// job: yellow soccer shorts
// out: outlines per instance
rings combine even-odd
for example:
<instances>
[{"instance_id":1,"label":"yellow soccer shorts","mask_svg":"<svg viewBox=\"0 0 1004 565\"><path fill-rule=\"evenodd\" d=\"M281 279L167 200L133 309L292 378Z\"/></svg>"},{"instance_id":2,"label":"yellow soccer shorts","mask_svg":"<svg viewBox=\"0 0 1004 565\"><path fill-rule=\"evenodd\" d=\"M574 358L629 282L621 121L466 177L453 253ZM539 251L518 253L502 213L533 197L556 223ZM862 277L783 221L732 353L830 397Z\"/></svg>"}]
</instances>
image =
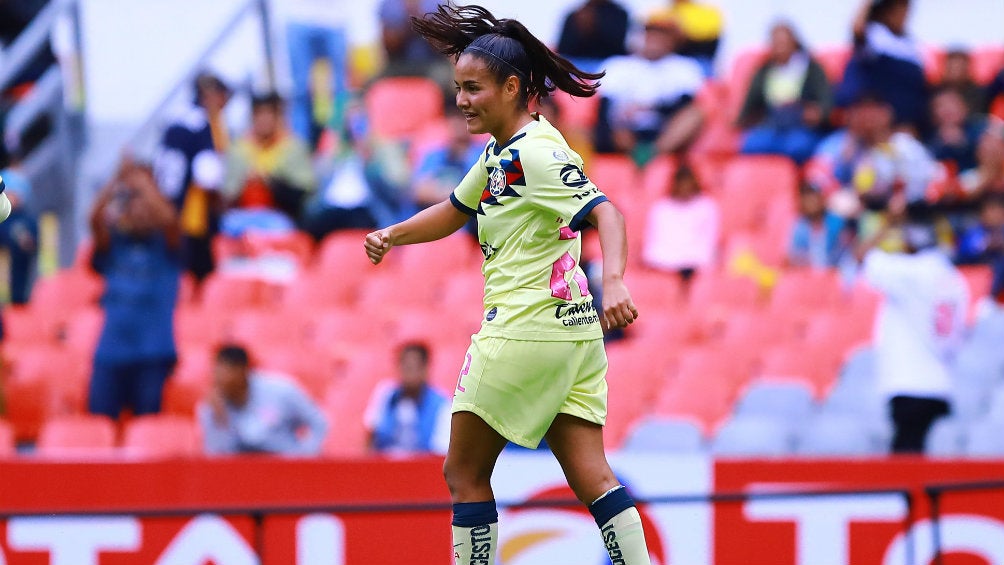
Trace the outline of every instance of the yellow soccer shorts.
<instances>
[{"instance_id":1,"label":"yellow soccer shorts","mask_svg":"<svg viewBox=\"0 0 1004 565\"><path fill-rule=\"evenodd\" d=\"M524 341L482 336L475 334L467 352L454 395L452 412L472 412L480 417L507 440L527 448L537 448L557 414L564 413L601 425L605 423L607 407L607 387L606 380L607 360L602 339L582 341Z\"/></svg>"}]
</instances>

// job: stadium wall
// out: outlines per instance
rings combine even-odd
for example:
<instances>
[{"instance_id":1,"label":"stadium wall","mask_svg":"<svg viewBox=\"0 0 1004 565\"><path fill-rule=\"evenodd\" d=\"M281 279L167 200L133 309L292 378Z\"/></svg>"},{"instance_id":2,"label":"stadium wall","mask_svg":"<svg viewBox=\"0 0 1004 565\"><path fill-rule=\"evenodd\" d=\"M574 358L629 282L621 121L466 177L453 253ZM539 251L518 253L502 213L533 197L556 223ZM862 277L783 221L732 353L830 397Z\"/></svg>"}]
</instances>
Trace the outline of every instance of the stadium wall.
<instances>
[{"instance_id":1,"label":"stadium wall","mask_svg":"<svg viewBox=\"0 0 1004 565\"><path fill-rule=\"evenodd\" d=\"M377 565L399 563L434 565L449 563L449 507L441 476L441 460L434 458L404 461L339 461L250 458L201 461L51 463L16 460L0 465L0 565L206 565L254 565L260 547L265 565ZM1004 478L1004 461L872 460L729 460L620 453L611 459L617 473L643 503L639 506L656 565L747 564L799 565L931 563L933 533L922 489L926 483ZM494 487L499 502L524 504L501 511L500 563L507 565L600 565L607 561L591 516L579 505L541 505L548 501L572 499L554 459L544 454L516 452L503 455ZM1004 564L1004 491L945 495L941 516L941 538L948 564ZM778 492L780 490L909 489L917 502L912 509L896 491L871 495L737 499L711 504L702 498L709 493ZM909 514L913 525L908 537L904 525Z\"/></svg>"}]
</instances>

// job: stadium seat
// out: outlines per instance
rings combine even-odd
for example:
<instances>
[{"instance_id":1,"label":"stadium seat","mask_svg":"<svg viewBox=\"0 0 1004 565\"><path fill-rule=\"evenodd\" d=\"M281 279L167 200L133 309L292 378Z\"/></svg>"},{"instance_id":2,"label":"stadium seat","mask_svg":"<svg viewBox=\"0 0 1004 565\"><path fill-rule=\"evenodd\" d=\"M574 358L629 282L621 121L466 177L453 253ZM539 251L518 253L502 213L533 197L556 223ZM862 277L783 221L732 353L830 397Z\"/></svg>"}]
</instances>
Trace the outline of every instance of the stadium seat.
<instances>
[{"instance_id":1,"label":"stadium seat","mask_svg":"<svg viewBox=\"0 0 1004 565\"><path fill-rule=\"evenodd\" d=\"M321 348L327 353L335 355L359 345L387 341L387 336L392 335L393 323L385 317L377 316L373 313L355 308L333 307L316 311L307 328L307 341L314 346Z\"/></svg>"},{"instance_id":2,"label":"stadium seat","mask_svg":"<svg viewBox=\"0 0 1004 565\"><path fill-rule=\"evenodd\" d=\"M6 421L0 420L0 460L14 456L16 452L16 445L15 432L13 426Z\"/></svg>"},{"instance_id":3,"label":"stadium seat","mask_svg":"<svg viewBox=\"0 0 1004 565\"><path fill-rule=\"evenodd\" d=\"M678 310L680 295L680 279L677 275L652 269L634 269L626 274L626 281L631 292L632 298L638 307L659 316L665 315ZM639 317L639 321L643 318Z\"/></svg>"},{"instance_id":4,"label":"stadium seat","mask_svg":"<svg viewBox=\"0 0 1004 565\"><path fill-rule=\"evenodd\" d=\"M993 279L993 273L990 265L967 265L959 267L959 270L965 279L969 290L971 303L975 303L978 300L989 295Z\"/></svg>"},{"instance_id":5,"label":"stadium seat","mask_svg":"<svg viewBox=\"0 0 1004 565\"><path fill-rule=\"evenodd\" d=\"M394 350L389 347L369 347L356 350L355 355L349 359L342 377L330 386L322 405L332 431L326 440L323 449L325 455L337 457L358 456L366 451L366 433L363 423L364 412L374 389L381 380L391 378L394 374Z\"/></svg>"},{"instance_id":6,"label":"stadium seat","mask_svg":"<svg viewBox=\"0 0 1004 565\"><path fill-rule=\"evenodd\" d=\"M717 457L779 457L791 454L794 449L794 437L792 427L787 421L777 418L757 416L736 416L727 421L717 432L710 444L711 452Z\"/></svg>"},{"instance_id":7,"label":"stadium seat","mask_svg":"<svg viewBox=\"0 0 1004 565\"><path fill-rule=\"evenodd\" d=\"M277 373L293 379L313 398L318 401L324 398L328 388L335 382L338 370L338 365L334 357L320 350L299 344L291 345L269 344L255 349L255 368L264 371Z\"/></svg>"},{"instance_id":8,"label":"stadium seat","mask_svg":"<svg viewBox=\"0 0 1004 565\"><path fill-rule=\"evenodd\" d=\"M639 188L639 172L633 161L627 155L611 154L599 154L592 157L587 166L586 171L588 178L618 206L628 199L642 198L643 193Z\"/></svg>"},{"instance_id":9,"label":"stadium seat","mask_svg":"<svg viewBox=\"0 0 1004 565\"><path fill-rule=\"evenodd\" d=\"M971 62L973 75L977 84L988 84L1004 67L1004 47L988 45L975 48L971 52Z\"/></svg>"},{"instance_id":10,"label":"stadium seat","mask_svg":"<svg viewBox=\"0 0 1004 565\"><path fill-rule=\"evenodd\" d=\"M664 416L682 418L692 421L703 429L706 435L714 431L730 413L736 390L735 384L729 380L732 375L707 373L700 376L679 378L668 381L656 397L651 413L656 416Z\"/></svg>"},{"instance_id":11,"label":"stadium seat","mask_svg":"<svg viewBox=\"0 0 1004 565\"><path fill-rule=\"evenodd\" d=\"M152 415L134 418L128 421L124 426L122 446L125 456L133 458L165 458L192 457L199 453L197 425L192 419L176 415Z\"/></svg>"},{"instance_id":12,"label":"stadium seat","mask_svg":"<svg viewBox=\"0 0 1004 565\"><path fill-rule=\"evenodd\" d=\"M210 388L209 382L200 382L189 379L174 377L167 380L164 387L162 398L162 413L171 415L175 415L187 418L193 418L199 403L208 395Z\"/></svg>"},{"instance_id":13,"label":"stadium seat","mask_svg":"<svg viewBox=\"0 0 1004 565\"><path fill-rule=\"evenodd\" d=\"M697 453L702 451L705 447L702 429L691 421L683 419L656 417L643 417L633 428L622 445L622 449L626 451L636 451L666 453Z\"/></svg>"},{"instance_id":14,"label":"stadium seat","mask_svg":"<svg viewBox=\"0 0 1004 565\"><path fill-rule=\"evenodd\" d=\"M375 81L364 94L364 102L370 130L376 137L397 139L406 138L418 132L426 125L442 117L445 104L443 93L439 86L429 78L421 77L384 77Z\"/></svg>"},{"instance_id":15,"label":"stadium seat","mask_svg":"<svg viewBox=\"0 0 1004 565\"><path fill-rule=\"evenodd\" d=\"M741 395L735 406L734 415L739 416L770 416L782 418L792 422L798 422L808 418L814 409L813 391L804 384L796 382L775 382L759 380L751 383Z\"/></svg>"},{"instance_id":16,"label":"stadium seat","mask_svg":"<svg viewBox=\"0 0 1004 565\"><path fill-rule=\"evenodd\" d=\"M666 197L669 193L672 182L678 166L676 159L669 155L659 155L651 160L642 171L640 180L643 196L650 201Z\"/></svg>"},{"instance_id":17,"label":"stadium seat","mask_svg":"<svg viewBox=\"0 0 1004 565\"><path fill-rule=\"evenodd\" d=\"M32 290L31 302L32 308L40 311L53 312L66 316L82 307L92 306L96 304L103 288L103 282L101 278L88 269L81 267L61 270L40 279L36 282Z\"/></svg>"},{"instance_id":18,"label":"stadium seat","mask_svg":"<svg viewBox=\"0 0 1004 565\"><path fill-rule=\"evenodd\" d=\"M687 300L690 308L702 310L718 307L725 307L729 309L742 308L753 308L762 303L764 295L760 287L751 279L747 277L738 277L707 270L697 274L693 280Z\"/></svg>"},{"instance_id":19,"label":"stadium seat","mask_svg":"<svg viewBox=\"0 0 1004 565\"><path fill-rule=\"evenodd\" d=\"M443 290L439 298L439 306L454 311L461 309L469 309L477 315L479 320L483 313L484 285L484 279L480 272L476 271L457 272L445 282Z\"/></svg>"},{"instance_id":20,"label":"stadium seat","mask_svg":"<svg viewBox=\"0 0 1004 565\"><path fill-rule=\"evenodd\" d=\"M266 297L263 284L259 279L233 276L218 272L209 275L204 281L201 288L201 305L203 309L211 309L215 311L234 311L239 309L259 307L265 305Z\"/></svg>"},{"instance_id":21,"label":"stadium seat","mask_svg":"<svg viewBox=\"0 0 1004 565\"><path fill-rule=\"evenodd\" d=\"M106 417L91 415L74 415L50 418L41 428L36 446L36 452L39 456L61 458L71 458L97 456L107 456L114 453L116 431L113 422Z\"/></svg>"},{"instance_id":22,"label":"stadium seat","mask_svg":"<svg viewBox=\"0 0 1004 565\"><path fill-rule=\"evenodd\" d=\"M817 399L825 397L837 380L842 352L834 351L829 344L799 344L787 342L765 350L761 356L760 379L767 382L790 382L798 383L809 388Z\"/></svg>"},{"instance_id":23,"label":"stadium seat","mask_svg":"<svg viewBox=\"0 0 1004 565\"><path fill-rule=\"evenodd\" d=\"M856 316L853 310L824 312L810 319L805 329L804 343L811 344L827 344L837 353L844 354L854 348L871 342L872 320L867 318Z\"/></svg>"},{"instance_id":24,"label":"stadium seat","mask_svg":"<svg viewBox=\"0 0 1004 565\"><path fill-rule=\"evenodd\" d=\"M393 312L405 308L436 304L441 286L436 279L411 276L402 276L400 269L388 270L378 271L369 276L359 290L356 307L377 316L385 315L389 318L393 317Z\"/></svg>"},{"instance_id":25,"label":"stadium seat","mask_svg":"<svg viewBox=\"0 0 1004 565\"><path fill-rule=\"evenodd\" d=\"M292 280L283 290L280 301L282 310L293 313L308 313L329 307L342 306L348 306L355 300L356 288L341 278L319 271L305 272Z\"/></svg>"},{"instance_id":26,"label":"stadium seat","mask_svg":"<svg viewBox=\"0 0 1004 565\"><path fill-rule=\"evenodd\" d=\"M458 272L479 269L482 259L482 254L475 238L462 231L437 241L415 246L405 246L394 251L398 254L396 270L412 284L420 283L438 286L449 277Z\"/></svg>"},{"instance_id":27,"label":"stadium seat","mask_svg":"<svg viewBox=\"0 0 1004 565\"><path fill-rule=\"evenodd\" d=\"M742 50L734 58L727 79L729 90L727 117L729 122L734 122L738 117L746 94L753 77L767 55L767 50L759 46Z\"/></svg>"},{"instance_id":28,"label":"stadium seat","mask_svg":"<svg viewBox=\"0 0 1004 565\"><path fill-rule=\"evenodd\" d=\"M230 326L230 330L226 334L228 341L244 344L251 350L255 350L259 345L266 344L271 346L286 345L298 345L305 342L307 337L306 324L307 320L298 318L309 314L305 310L295 311L282 310L278 311L266 311L255 309L238 311L233 317Z\"/></svg>"},{"instance_id":29,"label":"stadium seat","mask_svg":"<svg viewBox=\"0 0 1004 565\"><path fill-rule=\"evenodd\" d=\"M90 358L95 353L104 324L104 312L98 305L79 309L70 316L66 324L64 334L64 345Z\"/></svg>"},{"instance_id":30,"label":"stadium seat","mask_svg":"<svg viewBox=\"0 0 1004 565\"><path fill-rule=\"evenodd\" d=\"M801 307L816 308L826 308L836 306L841 299L842 293L840 285L839 274L834 270L806 269L788 269L782 275L771 291L770 306L777 311Z\"/></svg>"},{"instance_id":31,"label":"stadium seat","mask_svg":"<svg viewBox=\"0 0 1004 565\"><path fill-rule=\"evenodd\" d=\"M559 109L563 123L573 127L592 129L598 119L600 96L584 97L574 97L560 90L556 90L551 96Z\"/></svg>"},{"instance_id":32,"label":"stadium seat","mask_svg":"<svg viewBox=\"0 0 1004 565\"><path fill-rule=\"evenodd\" d=\"M55 343L59 337L61 328L60 321L40 310L29 305L6 305L2 311L4 339L4 344L36 344Z\"/></svg>"},{"instance_id":33,"label":"stadium seat","mask_svg":"<svg viewBox=\"0 0 1004 565\"><path fill-rule=\"evenodd\" d=\"M866 423L850 415L821 414L807 421L800 421L796 437L796 454L806 456L842 457L876 455L882 454L885 450Z\"/></svg>"},{"instance_id":34,"label":"stadium seat","mask_svg":"<svg viewBox=\"0 0 1004 565\"><path fill-rule=\"evenodd\" d=\"M852 54L851 48L845 45L831 47L814 50L813 55L816 60L823 68L825 73L831 84L839 84L843 78L845 69L849 61Z\"/></svg>"},{"instance_id":35,"label":"stadium seat","mask_svg":"<svg viewBox=\"0 0 1004 565\"><path fill-rule=\"evenodd\" d=\"M389 253L378 267L374 267L366 256L363 245L368 230L341 230L328 235L321 243L317 258L316 273L330 284L343 285L342 296L347 295L350 301L354 300L357 292L362 283L375 273L393 268L398 258L396 253Z\"/></svg>"}]
</instances>

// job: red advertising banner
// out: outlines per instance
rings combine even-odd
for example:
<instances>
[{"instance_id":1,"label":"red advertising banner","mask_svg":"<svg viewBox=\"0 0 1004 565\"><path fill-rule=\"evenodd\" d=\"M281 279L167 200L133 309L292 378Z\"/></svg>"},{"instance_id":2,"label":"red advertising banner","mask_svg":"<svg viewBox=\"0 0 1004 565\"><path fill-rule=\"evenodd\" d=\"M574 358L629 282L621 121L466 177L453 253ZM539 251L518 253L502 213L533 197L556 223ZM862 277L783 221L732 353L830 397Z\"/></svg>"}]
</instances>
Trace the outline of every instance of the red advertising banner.
<instances>
[{"instance_id":1,"label":"red advertising banner","mask_svg":"<svg viewBox=\"0 0 1004 565\"><path fill-rule=\"evenodd\" d=\"M256 565L255 548L262 547L264 565L332 565L398 563L448 563L450 556L450 513L444 510L374 514L360 513L265 516L259 540L253 519L246 515L202 515L162 518L137 515L94 517L52 516L11 518L0 524L0 565ZM442 478L442 460L437 458L393 462L292 460L257 458L126 463L46 463L19 461L0 462L0 511L9 513L47 511L79 511L90 512L304 506L449 502Z\"/></svg>"},{"instance_id":2,"label":"red advertising banner","mask_svg":"<svg viewBox=\"0 0 1004 565\"><path fill-rule=\"evenodd\" d=\"M768 562L774 565L804 565L855 564L902 565L908 561L911 540L904 530L907 506L901 495L752 500L740 503L719 504L714 511L714 552L716 564L727 565ZM714 489L724 492L787 490L861 489L907 488L913 491L916 503L912 533L913 562L919 565L933 563L934 555L930 510L922 486L938 482L1004 480L1004 462L952 461L916 459L830 461L808 460L750 461L717 461L714 467ZM945 494L941 510L941 537L945 565L999 565L1004 563L1004 491Z\"/></svg>"},{"instance_id":3,"label":"red advertising banner","mask_svg":"<svg viewBox=\"0 0 1004 565\"><path fill-rule=\"evenodd\" d=\"M445 565L451 562L448 499L438 458L403 461L360 460L353 461L252 458L123 463L119 462L55 463L25 460L0 461L0 512L10 515L0 521L0 565L256 565L260 550L264 565ZM712 461L702 457L623 453L610 456L616 474L636 495L654 565L849 565L930 565L933 561L933 532L922 487L928 483L1004 479L1004 461L842 460ZM607 558L593 519L582 505L552 507L500 508L499 565L601 565ZM948 493L943 497L941 539L946 565L1004 565L1004 492ZM571 497L560 468L549 453L504 453L493 484L498 500L519 503ZM710 504L699 497L712 492L803 491L912 488L916 503L911 537L905 532L906 504L900 495L793 497ZM236 509L283 507L291 511L249 515ZM359 512L366 505L397 505L396 511ZM439 509L417 508L431 502L444 505ZM75 512L121 514L78 516ZM17 514L48 512L38 517Z\"/></svg>"}]
</instances>

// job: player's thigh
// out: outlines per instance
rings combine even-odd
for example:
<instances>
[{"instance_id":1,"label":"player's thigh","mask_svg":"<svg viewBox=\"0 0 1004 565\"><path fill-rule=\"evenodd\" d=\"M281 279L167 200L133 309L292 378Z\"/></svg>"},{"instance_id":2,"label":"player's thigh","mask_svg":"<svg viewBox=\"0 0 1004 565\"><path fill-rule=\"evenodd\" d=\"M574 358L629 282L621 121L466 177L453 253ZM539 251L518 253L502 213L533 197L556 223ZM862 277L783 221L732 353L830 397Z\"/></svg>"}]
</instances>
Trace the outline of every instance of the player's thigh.
<instances>
[{"instance_id":1,"label":"player's thigh","mask_svg":"<svg viewBox=\"0 0 1004 565\"><path fill-rule=\"evenodd\" d=\"M570 487L584 504L589 504L617 485L617 480L606 458L603 442L602 427L598 424L567 414L557 414L545 437L548 444L562 468Z\"/></svg>"},{"instance_id":2,"label":"player's thigh","mask_svg":"<svg viewBox=\"0 0 1004 565\"><path fill-rule=\"evenodd\" d=\"M444 464L444 473L451 489L462 489L475 485L483 486L489 482L497 459L507 443L506 439L490 426L479 416L471 412L461 411L452 414L449 446Z\"/></svg>"}]
</instances>

